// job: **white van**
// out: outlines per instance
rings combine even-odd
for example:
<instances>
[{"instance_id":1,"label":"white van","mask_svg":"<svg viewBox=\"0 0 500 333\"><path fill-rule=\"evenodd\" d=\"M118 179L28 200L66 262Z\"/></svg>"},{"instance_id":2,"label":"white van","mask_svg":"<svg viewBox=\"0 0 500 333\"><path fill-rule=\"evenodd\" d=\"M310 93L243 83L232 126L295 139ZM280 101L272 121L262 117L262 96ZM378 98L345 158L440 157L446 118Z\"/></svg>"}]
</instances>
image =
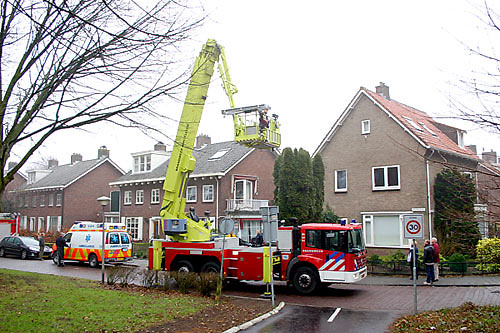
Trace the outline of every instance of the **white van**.
<instances>
[{"instance_id":1,"label":"white van","mask_svg":"<svg viewBox=\"0 0 500 333\"><path fill-rule=\"evenodd\" d=\"M64 237L67 245L64 249L64 260L88 261L91 267L97 267L102 261L102 223L82 221L76 221ZM132 260L132 250L133 246L131 237L127 231L125 225L121 223L105 223L105 263L120 263L127 262ZM54 262L57 262L57 251L54 257Z\"/></svg>"}]
</instances>

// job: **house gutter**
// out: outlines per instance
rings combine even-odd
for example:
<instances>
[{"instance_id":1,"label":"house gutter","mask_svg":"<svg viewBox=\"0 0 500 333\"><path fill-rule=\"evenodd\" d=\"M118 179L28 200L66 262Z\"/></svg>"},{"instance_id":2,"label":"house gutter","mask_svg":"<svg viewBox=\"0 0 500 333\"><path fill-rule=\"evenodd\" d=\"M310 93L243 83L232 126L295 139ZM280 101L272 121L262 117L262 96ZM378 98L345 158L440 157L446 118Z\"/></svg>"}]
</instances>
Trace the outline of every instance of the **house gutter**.
<instances>
[{"instance_id":1,"label":"house gutter","mask_svg":"<svg viewBox=\"0 0 500 333\"><path fill-rule=\"evenodd\" d=\"M431 207L430 186L430 179L429 162L429 158L433 155L435 151L433 149L432 152L429 157L425 157L426 175L427 196L427 203L428 221L429 235L429 239L432 239L432 220Z\"/></svg>"},{"instance_id":2,"label":"house gutter","mask_svg":"<svg viewBox=\"0 0 500 333\"><path fill-rule=\"evenodd\" d=\"M216 181L216 209L215 216L216 230L219 231L218 225L219 217L219 181L220 181L219 177L215 177Z\"/></svg>"}]
</instances>

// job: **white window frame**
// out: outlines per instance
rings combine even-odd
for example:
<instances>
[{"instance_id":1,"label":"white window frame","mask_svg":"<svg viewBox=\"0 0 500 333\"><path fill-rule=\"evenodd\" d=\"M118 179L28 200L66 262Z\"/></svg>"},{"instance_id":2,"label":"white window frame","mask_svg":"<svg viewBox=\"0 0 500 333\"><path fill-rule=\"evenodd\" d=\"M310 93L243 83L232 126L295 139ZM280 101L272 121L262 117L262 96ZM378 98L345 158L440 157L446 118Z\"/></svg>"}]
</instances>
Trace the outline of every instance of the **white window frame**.
<instances>
[{"instance_id":1,"label":"white window frame","mask_svg":"<svg viewBox=\"0 0 500 333\"><path fill-rule=\"evenodd\" d=\"M400 165L391 165L387 166L382 166L372 167L372 190L374 191L395 190L399 190L401 186L400 167ZM398 184L396 185L389 186L388 183L388 172L389 168L397 168ZM378 169L383 169L384 171L384 185L382 186L375 186L375 170Z\"/></svg>"},{"instance_id":2,"label":"white window frame","mask_svg":"<svg viewBox=\"0 0 500 333\"><path fill-rule=\"evenodd\" d=\"M62 193L57 193L56 196L56 206L62 206Z\"/></svg>"},{"instance_id":3,"label":"white window frame","mask_svg":"<svg viewBox=\"0 0 500 333\"><path fill-rule=\"evenodd\" d=\"M152 189L151 192L151 204L156 204L160 203L160 189Z\"/></svg>"},{"instance_id":4,"label":"white window frame","mask_svg":"<svg viewBox=\"0 0 500 333\"><path fill-rule=\"evenodd\" d=\"M134 156L134 173L150 172L151 168L151 157L150 153L145 155Z\"/></svg>"},{"instance_id":5,"label":"white window frame","mask_svg":"<svg viewBox=\"0 0 500 333\"><path fill-rule=\"evenodd\" d=\"M44 194L40 194L39 199L40 203L39 204L40 207L44 207L45 205L45 196Z\"/></svg>"},{"instance_id":6,"label":"white window frame","mask_svg":"<svg viewBox=\"0 0 500 333\"><path fill-rule=\"evenodd\" d=\"M188 203L192 203L197 202L197 186L187 186L186 193L186 202Z\"/></svg>"},{"instance_id":7,"label":"white window frame","mask_svg":"<svg viewBox=\"0 0 500 333\"><path fill-rule=\"evenodd\" d=\"M371 130L371 125L370 120L362 120L361 123L361 134L363 135L370 134Z\"/></svg>"},{"instance_id":8,"label":"white window frame","mask_svg":"<svg viewBox=\"0 0 500 333\"><path fill-rule=\"evenodd\" d=\"M213 202L214 200L214 187L211 183L210 185L203 185L202 190L202 201L205 202ZM208 194L210 194L209 198L208 195Z\"/></svg>"},{"instance_id":9,"label":"white window frame","mask_svg":"<svg viewBox=\"0 0 500 333\"><path fill-rule=\"evenodd\" d=\"M414 120L406 116L402 116L413 128L420 132L423 132L424 131L418 124L413 121Z\"/></svg>"},{"instance_id":10,"label":"white window frame","mask_svg":"<svg viewBox=\"0 0 500 333\"><path fill-rule=\"evenodd\" d=\"M457 143L460 148L465 148L464 139L464 132L460 130L457 130Z\"/></svg>"},{"instance_id":11,"label":"white window frame","mask_svg":"<svg viewBox=\"0 0 500 333\"><path fill-rule=\"evenodd\" d=\"M347 169L338 169L340 170L335 170L335 175L334 179L335 185L334 183L335 191L336 192L347 192L348 187L347 178ZM345 188L339 188L338 185L338 173L340 172L345 172Z\"/></svg>"},{"instance_id":12,"label":"white window frame","mask_svg":"<svg viewBox=\"0 0 500 333\"><path fill-rule=\"evenodd\" d=\"M122 217L122 223L125 224L127 230L131 236L133 241L142 240L143 238L143 217ZM132 229L133 226L133 231Z\"/></svg>"},{"instance_id":13,"label":"white window frame","mask_svg":"<svg viewBox=\"0 0 500 333\"><path fill-rule=\"evenodd\" d=\"M132 203L132 191L124 191L123 202L124 205L131 205Z\"/></svg>"},{"instance_id":14,"label":"white window frame","mask_svg":"<svg viewBox=\"0 0 500 333\"><path fill-rule=\"evenodd\" d=\"M365 242L366 246L374 247L387 248L404 248L409 247L410 240L404 238L403 219L403 214L410 214L413 212L385 212L365 213L361 212L362 217L363 229L364 230L363 237L365 238ZM399 222L399 245L378 245L374 244L374 216L398 216ZM370 229L368 233L367 226L368 221L370 224ZM368 234L370 234L370 239L368 239Z\"/></svg>"},{"instance_id":15,"label":"white window frame","mask_svg":"<svg viewBox=\"0 0 500 333\"><path fill-rule=\"evenodd\" d=\"M54 194L52 193L53 194L49 194L48 197L48 205L49 207L53 207L54 205Z\"/></svg>"},{"instance_id":16,"label":"white window frame","mask_svg":"<svg viewBox=\"0 0 500 333\"><path fill-rule=\"evenodd\" d=\"M143 204L144 202L144 190L136 190L135 193L135 204Z\"/></svg>"},{"instance_id":17,"label":"white window frame","mask_svg":"<svg viewBox=\"0 0 500 333\"><path fill-rule=\"evenodd\" d=\"M29 231L36 231L35 229L36 217L30 217L30 226Z\"/></svg>"}]
</instances>

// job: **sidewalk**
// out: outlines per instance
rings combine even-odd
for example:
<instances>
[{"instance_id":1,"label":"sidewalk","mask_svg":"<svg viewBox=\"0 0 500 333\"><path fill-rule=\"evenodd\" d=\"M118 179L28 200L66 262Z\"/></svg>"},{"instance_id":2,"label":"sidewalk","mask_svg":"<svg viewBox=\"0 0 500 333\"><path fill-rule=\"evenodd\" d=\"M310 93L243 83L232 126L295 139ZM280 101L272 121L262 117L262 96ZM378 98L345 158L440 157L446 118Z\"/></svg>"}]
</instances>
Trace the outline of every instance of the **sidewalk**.
<instances>
[{"instance_id":1,"label":"sidewalk","mask_svg":"<svg viewBox=\"0 0 500 333\"><path fill-rule=\"evenodd\" d=\"M495 286L500 286L500 274L491 274L489 275L476 275L440 276L440 280L432 284L437 287L449 287L453 286L462 287ZM413 286L413 281L407 276L391 276L375 274L369 274L365 279L356 283L363 285L372 285L395 286ZM417 282L418 286L424 286L423 283L425 280L425 275L419 275Z\"/></svg>"},{"instance_id":2,"label":"sidewalk","mask_svg":"<svg viewBox=\"0 0 500 333\"><path fill-rule=\"evenodd\" d=\"M454 286L461 287L495 286L500 286L500 274L491 274L487 275L474 275L440 276L439 280L432 285L436 287L450 287ZM361 281L356 283L362 285L398 286L413 286L413 281L407 276L398 275L394 276L390 275L375 274L369 273L367 277ZM135 259L131 265L143 268L147 266L148 261L143 259ZM423 283L425 280L425 275L419 275L417 282L417 286L424 286Z\"/></svg>"}]
</instances>

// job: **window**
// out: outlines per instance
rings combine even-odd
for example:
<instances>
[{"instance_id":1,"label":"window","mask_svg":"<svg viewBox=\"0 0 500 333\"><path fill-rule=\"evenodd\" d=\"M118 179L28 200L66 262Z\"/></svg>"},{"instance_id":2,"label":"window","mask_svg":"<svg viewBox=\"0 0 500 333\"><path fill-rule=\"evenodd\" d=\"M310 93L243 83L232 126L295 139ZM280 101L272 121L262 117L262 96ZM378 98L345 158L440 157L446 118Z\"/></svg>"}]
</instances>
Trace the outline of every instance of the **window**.
<instances>
[{"instance_id":1,"label":"window","mask_svg":"<svg viewBox=\"0 0 500 333\"><path fill-rule=\"evenodd\" d=\"M242 220L241 239L251 242L251 239L256 236L256 231L258 230L262 231L263 230L262 225L262 221L260 220L244 220L246 219ZM237 227L239 226L235 226L235 228Z\"/></svg>"},{"instance_id":2,"label":"window","mask_svg":"<svg viewBox=\"0 0 500 333\"><path fill-rule=\"evenodd\" d=\"M189 186L187 187L186 196L186 202L196 202L197 200L197 187L195 186Z\"/></svg>"},{"instance_id":3,"label":"window","mask_svg":"<svg viewBox=\"0 0 500 333\"><path fill-rule=\"evenodd\" d=\"M347 170L335 170L335 192L347 192Z\"/></svg>"},{"instance_id":4,"label":"window","mask_svg":"<svg viewBox=\"0 0 500 333\"><path fill-rule=\"evenodd\" d=\"M214 200L214 186L212 185L203 185L203 202L213 202Z\"/></svg>"},{"instance_id":5,"label":"window","mask_svg":"<svg viewBox=\"0 0 500 333\"><path fill-rule=\"evenodd\" d=\"M136 190L136 202L134 203L139 204L143 204L144 202L144 191L142 190Z\"/></svg>"},{"instance_id":6,"label":"window","mask_svg":"<svg viewBox=\"0 0 500 333\"><path fill-rule=\"evenodd\" d=\"M361 123L361 134L365 135L366 134L370 134L370 120L363 120Z\"/></svg>"},{"instance_id":7,"label":"window","mask_svg":"<svg viewBox=\"0 0 500 333\"><path fill-rule=\"evenodd\" d=\"M120 238L118 234L119 233L112 233L108 235L109 239L109 244L116 245L116 244L120 244Z\"/></svg>"},{"instance_id":8,"label":"window","mask_svg":"<svg viewBox=\"0 0 500 333\"><path fill-rule=\"evenodd\" d=\"M400 214L395 215L363 215L363 229L365 234L366 244L373 246L382 246L389 247L394 246L399 247L404 245L403 230L403 224L400 219Z\"/></svg>"},{"instance_id":9,"label":"window","mask_svg":"<svg viewBox=\"0 0 500 333\"><path fill-rule=\"evenodd\" d=\"M343 243L342 241L345 237L345 231L316 230L306 230L306 246L308 247L327 250L330 251L343 251Z\"/></svg>"},{"instance_id":10,"label":"window","mask_svg":"<svg viewBox=\"0 0 500 333\"><path fill-rule=\"evenodd\" d=\"M44 207L45 205L45 195L40 195L40 207Z\"/></svg>"},{"instance_id":11,"label":"window","mask_svg":"<svg viewBox=\"0 0 500 333\"><path fill-rule=\"evenodd\" d=\"M29 230L32 231L37 231L35 230L35 226L36 218L35 217L30 217L30 225Z\"/></svg>"},{"instance_id":12,"label":"window","mask_svg":"<svg viewBox=\"0 0 500 333\"><path fill-rule=\"evenodd\" d=\"M130 239L127 233L122 232L120 233L121 239L121 244L131 244Z\"/></svg>"},{"instance_id":13,"label":"window","mask_svg":"<svg viewBox=\"0 0 500 333\"><path fill-rule=\"evenodd\" d=\"M124 205L130 205L132 202L131 197L132 199L132 192L130 191L125 191L124 194Z\"/></svg>"},{"instance_id":14,"label":"window","mask_svg":"<svg viewBox=\"0 0 500 333\"><path fill-rule=\"evenodd\" d=\"M57 195L56 193L56 206L61 206L62 204L62 194L58 193Z\"/></svg>"},{"instance_id":15,"label":"window","mask_svg":"<svg viewBox=\"0 0 500 333\"><path fill-rule=\"evenodd\" d=\"M28 207L29 201L29 196L25 196L24 201L24 207Z\"/></svg>"},{"instance_id":16,"label":"window","mask_svg":"<svg viewBox=\"0 0 500 333\"><path fill-rule=\"evenodd\" d=\"M396 164L395 166L373 167L372 170L372 188L374 191L379 190L396 190L400 189L400 174L399 170L400 166Z\"/></svg>"},{"instance_id":17,"label":"window","mask_svg":"<svg viewBox=\"0 0 500 333\"><path fill-rule=\"evenodd\" d=\"M54 194L50 194L48 197L48 206L54 206Z\"/></svg>"},{"instance_id":18,"label":"window","mask_svg":"<svg viewBox=\"0 0 500 333\"><path fill-rule=\"evenodd\" d=\"M464 148L464 132L459 130L457 130L457 143L460 148Z\"/></svg>"},{"instance_id":19,"label":"window","mask_svg":"<svg viewBox=\"0 0 500 333\"><path fill-rule=\"evenodd\" d=\"M160 189L152 189L151 194L151 202L152 204L156 204L160 202Z\"/></svg>"},{"instance_id":20,"label":"window","mask_svg":"<svg viewBox=\"0 0 500 333\"><path fill-rule=\"evenodd\" d=\"M423 129L418 125L410 118L405 116L402 117L415 129L420 132L423 132Z\"/></svg>"},{"instance_id":21,"label":"window","mask_svg":"<svg viewBox=\"0 0 500 333\"><path fill-rule=\"evenodd\" d=\"M253 183L249 180L236 180L235 183L235 187L234 198L238 200L238 199L243 200L252 200L253 198Z\"/></svg>"},{"instance_id":22,"label":"window","mask_svg":"<svg viewBox=\"0 0 500 333\"><path fill-rule=\"evenodd\" d=\"M49 216L48 219L48 223L49 223L48 227L48 231L53 232L60 231L59 224L59 217L57 216Z\"/></svg>"},{"instance_id":23,"label":"window","mask_svg":"<svg viewBox=\"0 0 500 333\"><path fill-rule=\"evenodd\" d=\"M146 172L151 170L151 155L147 155L135 156L134 159L134 173L142 172Z\"/></svg>"},{"instance_id":24,"label":"window","mask_svg":"<svg viewBox=\"0 0 500 333\"><path fill-rule=\"evenodd\" d=\"M438 137L438 136L435 132L428 128L426 124L422 122L417 123L421 126L427 131L434 137Z\"/></svg>"},{"instance_id":25,"label":"window","mask_svg":"<svg viewBox=\"0 0 500 333\"><path fill-rule=\"evenodd\" d=\"M142 238L142 218L138 217L127 217L123 219L125 219L125 223L127 230L134 241L135 240L141 240Z\"/></svg>"},{"instance_id":26,"label":"window","mask_svg":"<svg viewBox=\"0 0 500 333\"><path fill-rule=\"evenodd\" d=\"M230 151L230 148L226 148L228 149L222 149L218 151L213 155L208 159L210 160L216 160L222 158L226 153Z\"/></svg>"}]
</instances>

